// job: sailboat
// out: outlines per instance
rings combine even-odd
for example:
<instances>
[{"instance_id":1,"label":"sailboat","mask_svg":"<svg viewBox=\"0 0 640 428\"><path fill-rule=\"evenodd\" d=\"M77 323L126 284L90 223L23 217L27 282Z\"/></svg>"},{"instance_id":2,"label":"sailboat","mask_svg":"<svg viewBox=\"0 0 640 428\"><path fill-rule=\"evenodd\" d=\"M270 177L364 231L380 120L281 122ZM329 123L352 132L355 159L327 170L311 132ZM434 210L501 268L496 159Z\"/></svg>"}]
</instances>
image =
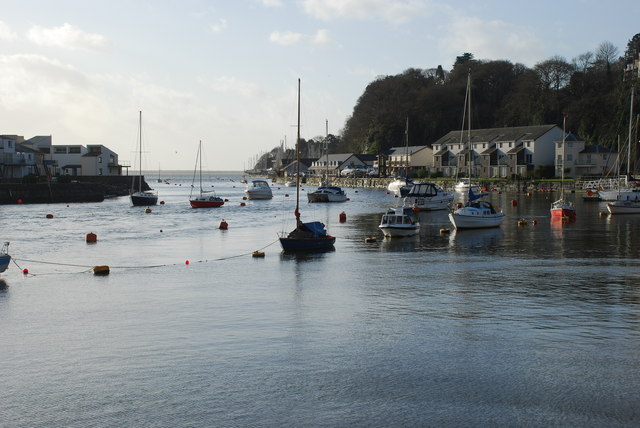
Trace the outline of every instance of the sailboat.
<instances>
[{"instance_id":1,"label":"sailboat","mask_svg":"<svg viewBox=\"0 0 640 428\"><path fill-rule=\"evenodd\" d=\"M563 135L562 144L561 187L561 198L553 202L550 210L552 218L559 218L571 220L575 220L576 216L576 212L574 203L565 198L564 191L564 179L565 159L566 115L563 118Z\"/></svg>"},{"instance_id":2,"label":"sailboat","mask_svg":"<svg viewBox=\"0 0 640 428\"><path fill-rule=\"evenodd\" d=\"M296 160L296 168L298 173L296 175L296 205L294 213L296 221L296 228L288 234L284 233L279 237L280 243L284 252L291 252L321 250L332 250L335 242L335 237L328 235L324 224L317 221L313 222L303 223L300 218L299 205L300 181L299 167L300 163L300 79L298 79L298 95L297 118Z\"/></svg>"},{"instance_id":3,"label":"sailboat","mask_svg":"<svg viewBox=\"0 0 640 428\"><path fill-rule=\"evenodd\" d=\"M216 196L215 194L206 196L205 193L214 193L212 192L204 192L202 185L202 163L201 142L200 140L196 160L196 165L194 168L194 174L191 186L189 201L192 208L213 208L222 206L224 202L222 198ZM199 196L195 197L193 196L197 171L199 174Z\"/></svg>"},{"instance_id":4,"label":"sailboat","mask_svg":"<svg viewBox=\"0 0 640 428\"><path fill-rule=\"evenodd\" d=\"M610 214L640 214L640 188L636 187L630 187L620 188L618 179L618 185L616 198L615 202L609 203L607 204L607 208ZM635 87L631 87L631 99L628 142L629 144L628 151L627 174L630 174L630 165L631 151L630 151L633 123L633 104Z\"/></svg>"},{"instance_id":5,"label":"sailboat","mask_svg":"<svg viewBox=\"0 0 640 428\"><path fill-rule=\"evenodd\" d=\"M8 267L10 263L11 259L11 257L8 253L9 242L4 242L4 244L1 250L0 251L0 272L4 272Z\"/></svg>"},{"instance_id":6,"label":"sailboat","mask_svg":"<svg viewBox=\"0 0 640 428\"><path fill-rule=\"evenodd\" d=\"M487 193L475 194L471 185L467 188L468 197L465 205L449 213L450 220L456 229L474 229L499 227L505 216L503 213L495 209L489 201L479 201L479 199L487 195ZM468 76L465 102L468 113L467 151L469 156L468 167L469 165L469 178L471 178L472 172L471 167L473 159L473 152L471 142L471 96L470 73ZM462 132L464 132L464 120L463 127Z\"/></svg>"},{"instance_id":7,"label":"sailboat","mask_svg":"<svg viewBox=\"0 0 640 428\"><path fill-rule=\"evenodd\" d=\"M406 120L405 133L405 149L404 172L404 177L398 177L388 185L388 191L393 192L396 196L403 197L407 195L411 189L413 185L412 180L408 178L408 146L409 140L408 136L409 128L409 121L408 116Z\"/></svg>"},{"instance_id":8,"label":"sailboat","mask_svg":"<svg viewBox=\"0 0 640 428\"><path fill-rule=\"evenodd\" d=\"M131 203L134 206L145 206L156 205L158 200L158 195L150 191L142 191L142 184L143 179L142 172L142 113L140 110L139 115L139 169L137 192L135 189L135 175L133 178L132 183L132 187L130 195Z\"/></svg>"},{"instance_id":9,"label":"sailboat","mask_svg":"<svg viewBox=\"0 0 640 428\"><path fill-rule=\"evenodd\" d=\"M326 120L325 144L326 168L324 183L314 191L307 193L308 202L343 202L348 199L345 192L339 187L330 185L329 180L328 144L328 120Z\"/></svg>"}]
</instances>

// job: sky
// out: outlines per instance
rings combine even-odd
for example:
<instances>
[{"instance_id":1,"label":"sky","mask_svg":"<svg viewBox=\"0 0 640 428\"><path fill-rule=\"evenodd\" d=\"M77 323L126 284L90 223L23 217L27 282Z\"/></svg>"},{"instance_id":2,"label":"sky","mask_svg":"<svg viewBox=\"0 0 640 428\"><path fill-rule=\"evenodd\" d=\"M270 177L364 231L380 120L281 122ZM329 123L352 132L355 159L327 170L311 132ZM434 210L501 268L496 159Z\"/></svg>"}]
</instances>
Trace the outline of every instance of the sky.
<instances>
[{"instance_id":1,"label":"sky","mask_svg":"<svg viewBox=\"0 0 640 428\"><path fill-rule=\"evenodd\" d=\"M630 38L640 31L640 1L634 0L499 1L435 0L54 0L0 0L0 134L25 136L52 135L53 144L102 144L119 154L120 163L137 165L139 111L143 111L143 170L193 170L199 141L203 147L203 169L233 172L252 167L256 156L284 143L289 149L295 144L297 116L297 80L301 79L301 137L307 139L325 135L326 120L330 134L339 134L368 84L381 76L400 74L408 68L451 68L457 56L469 51L477 59L506 60L531 66L557 55L570 60L586 52L595 52L602 42L611 42L622 55Z\"/></svg>"}]
</instances>

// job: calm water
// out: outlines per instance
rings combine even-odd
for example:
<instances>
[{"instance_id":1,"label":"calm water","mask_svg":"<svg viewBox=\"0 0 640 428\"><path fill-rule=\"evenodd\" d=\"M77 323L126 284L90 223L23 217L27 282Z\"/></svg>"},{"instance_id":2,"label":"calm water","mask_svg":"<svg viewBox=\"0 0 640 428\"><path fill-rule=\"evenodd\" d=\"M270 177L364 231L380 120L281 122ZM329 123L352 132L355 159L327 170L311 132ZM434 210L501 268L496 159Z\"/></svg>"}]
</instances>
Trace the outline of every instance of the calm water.
<instances>
[{"instance_id":1,"label":"calm water","mask_svg":"<svg viewBox=\"0 0 640 428\"><path fill-rule=\"evenodd\" d=\"M276 233L293 227L294 188L274 188L274 200L241 202L243 186L238 175L208 174L207 184L229 201L220 209L194 210L188 207L190 174L167 174L171 184L153 184L166 204L156 206L149 215L123 197L95 204L1 206L1 239L11 241L11 253L18 262L1 275L0 294L0 427L103 426L339 427L348 426L639 426L640 415L640 216L599 217L605 205L577 200L578 218L574 224L551 224L548 213L552 195L494 194L492 198L508 215L501 229L440 234L440 228L450 226L445 212L421 214L422 229L418 237L384 241L377 227L382 211L399 201L381 190L347 189L351 201L341 204L301 204L303 220L322 220L338 239L334 252L299 256L281 255ZM104 264L112 267L109 277L93 277L88 268ZM85 235L91 231L99 235L97 244L85 244ZM249 253L264 248L266 258L252 258ZM227 232L217 229L222 218L230 224ZM377 243L363 243L367 236L378 236ZM345 224L337 221L342 210L348 215ZM516 225L520 218L530 221L525 227Z\"/></svg>"}]
</instances>

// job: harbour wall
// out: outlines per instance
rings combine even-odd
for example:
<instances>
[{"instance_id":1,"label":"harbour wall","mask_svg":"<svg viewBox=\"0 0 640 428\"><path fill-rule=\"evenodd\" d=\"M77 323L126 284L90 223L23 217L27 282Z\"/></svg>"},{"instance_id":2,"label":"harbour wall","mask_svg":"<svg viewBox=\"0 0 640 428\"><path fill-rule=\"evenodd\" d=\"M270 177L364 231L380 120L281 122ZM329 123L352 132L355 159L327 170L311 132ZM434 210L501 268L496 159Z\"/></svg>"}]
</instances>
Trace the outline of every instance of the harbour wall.
<instances>
[{"instance_id":1,"label":"harbour wall","mask_svg":"<svg viewBox=\"0 0 640 428\"><path fill-rule=\"evenodd\" d=\"M532 192L544 190L545 191L560 191L562 183L559 181L538 181L534 180L498 181L477 179L479 180L471 180L482 188L510 192ZM391 178L374 178L364 177L362 178L340 177L338 178L331 178L331 184L335 186L350 188L370 188L387 189L387 186L395 179ZM450 180L426 179L414 179L415 182L426 181L431 182L445 189L453 190L456 181ZM574 191L582 187L578 182L570 181L564 181L564 187L565 191ZM317 177L306 177L306 185L319 186L321 178ZM279 183L284 183L282 178L275 180Z\"/></svg>"},{"instance_id":2,"label":"harbour wall","mask_svg":"<svg viewBox=\"0 0 640 428\"><path fill-rule=\"evenodd\" d=\"M0 182L0 204L68 203L75 202L99 202L109 197L129 195L133 176L83 176L81 177L73 177L70 183L51 182L37 183L22 183ZM142 190L150 189L143 176Z\"/></svg>"}]
</instances>

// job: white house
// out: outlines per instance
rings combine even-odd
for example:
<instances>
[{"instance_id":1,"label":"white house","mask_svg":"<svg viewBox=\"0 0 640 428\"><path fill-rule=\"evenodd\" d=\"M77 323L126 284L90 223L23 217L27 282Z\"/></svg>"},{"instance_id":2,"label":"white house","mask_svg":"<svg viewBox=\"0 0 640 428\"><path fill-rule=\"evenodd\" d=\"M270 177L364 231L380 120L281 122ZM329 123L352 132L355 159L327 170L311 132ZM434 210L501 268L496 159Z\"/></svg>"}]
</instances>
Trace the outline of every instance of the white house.
<instances>
[{"instance_id":1,"label":"white house","mask_svg":"<svg viewBox=\"0 0 640 428\"><path fill-rule=\"evenodd\" d=\"M471 169L471 176L483 178L496 177L512 177L517 176L528 177L537 166L554 166L556 141L562 138L562 129L555 125L541 125L520 127L480 129L470 131L470 137L466 132L452 131L433 143L434 170L441 172L445 176L468 175ZM470 141L471 158L467 146Z\"/></svg>"},{"instance_id":2,"label":"white house","mask_svg":"<svg viewBox=\"0 0 640 428\"><path fill-rule=\"evenodd\" d=\"M562 175L562 169L564 165L564 176L572 178L583 176L596 175L607 175L615 169L615 164L618 152L612 149L603 147L598 145L587 145L587 143L573 134L569 133L565 138L555 142L556 146L555 173L558 178ZM617 170L614 174L618 174Z\"/></svg>"}]
</instances>

